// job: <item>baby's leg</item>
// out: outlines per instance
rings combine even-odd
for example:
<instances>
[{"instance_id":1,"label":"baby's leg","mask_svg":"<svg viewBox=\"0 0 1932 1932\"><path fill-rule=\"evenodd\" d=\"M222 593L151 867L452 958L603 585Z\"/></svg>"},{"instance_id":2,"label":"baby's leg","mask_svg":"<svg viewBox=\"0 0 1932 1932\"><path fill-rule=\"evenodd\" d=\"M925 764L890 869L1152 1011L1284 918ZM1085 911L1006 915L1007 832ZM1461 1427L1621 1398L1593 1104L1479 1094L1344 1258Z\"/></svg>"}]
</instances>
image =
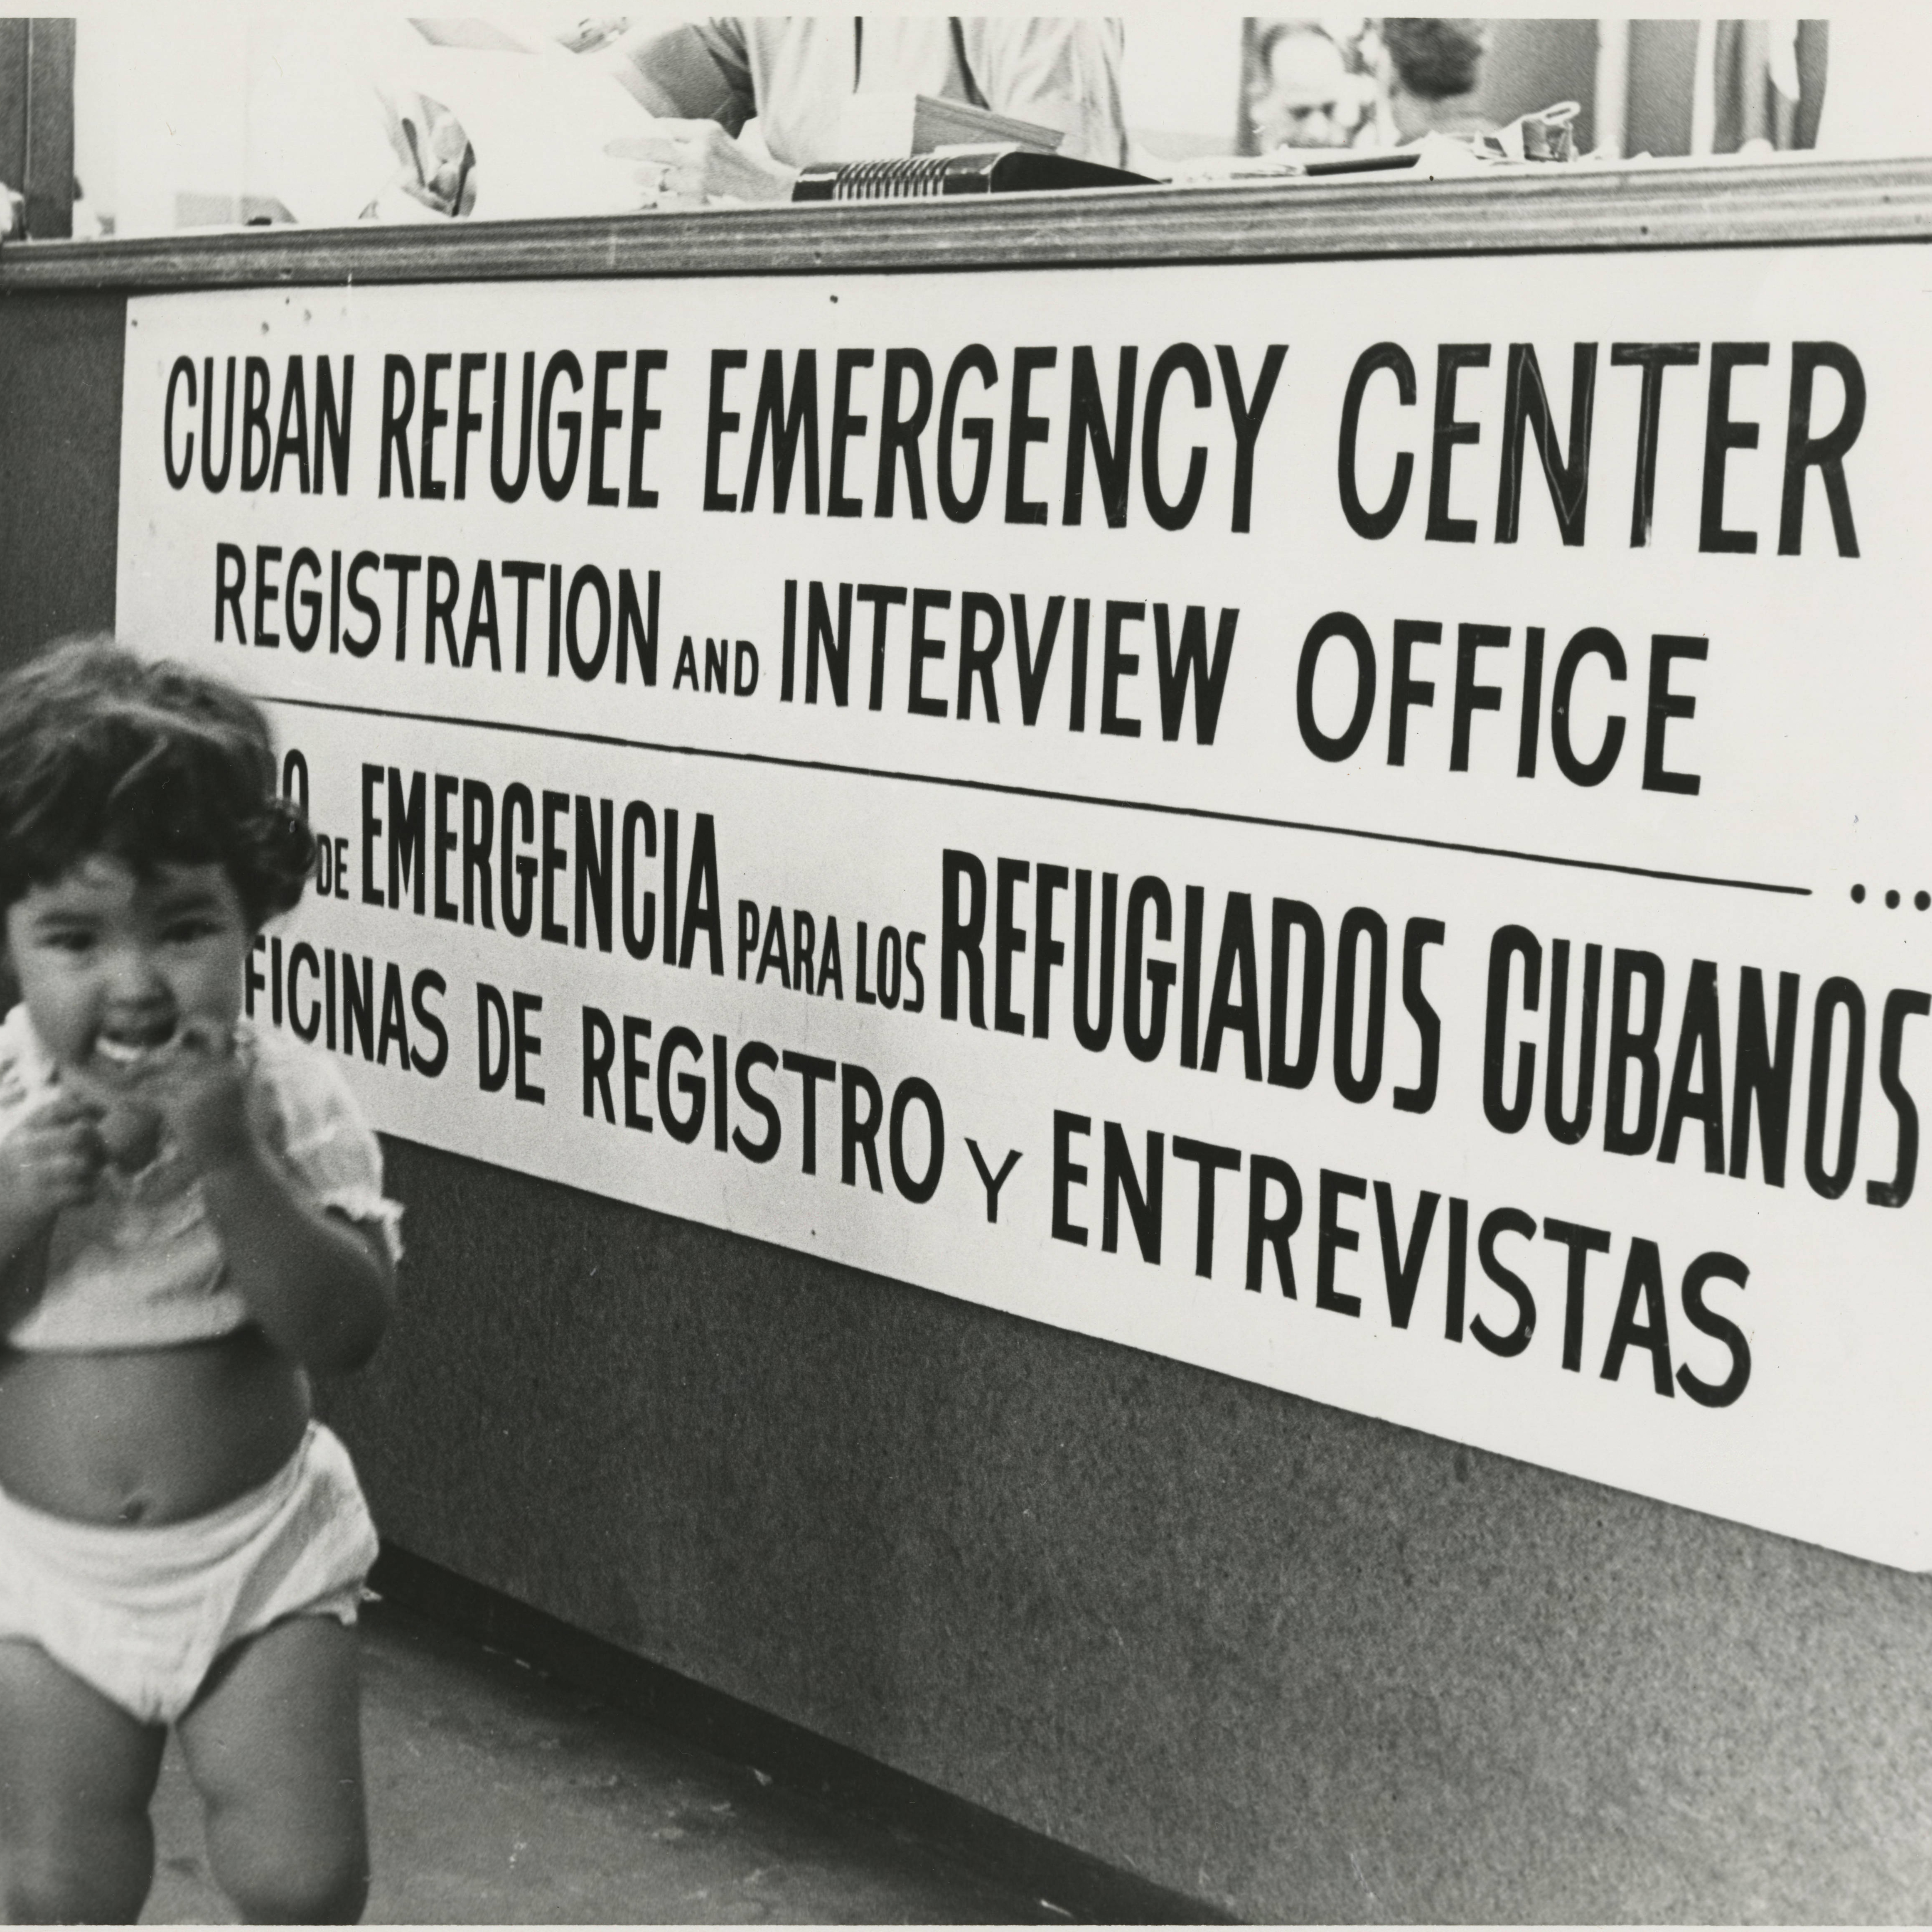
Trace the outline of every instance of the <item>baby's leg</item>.
<instances>
[{"instance_id":1,"label":"baby's leg","mask_svg":"<svg viewBox=\"0 0 1932 1932\"><path fill-rule=\"evenodd\" d=\"M152 1877L154 1844L147 1810L160 1766L166 1731L137 1720L56 1664L34 1645L0 1640L0 1892L10 1923L132 1922L142 1906Z\"/></svg>"},{"instance_id":2,"label":"baby's leg","mask_svg":"<svg viewBox=\"0 0 1932 1932\"><path fill-rule=\"evenodd\" d=\"M356 1630L328 1617L302 1615L282 1622L225 1653L177 1730L188 1768L206 1805L208 1850L214 1876L244 1917L252 1922L353 1923L366 1900L369 1870L361 1760L358 1669Z\"/></svg>"}]
</instances>

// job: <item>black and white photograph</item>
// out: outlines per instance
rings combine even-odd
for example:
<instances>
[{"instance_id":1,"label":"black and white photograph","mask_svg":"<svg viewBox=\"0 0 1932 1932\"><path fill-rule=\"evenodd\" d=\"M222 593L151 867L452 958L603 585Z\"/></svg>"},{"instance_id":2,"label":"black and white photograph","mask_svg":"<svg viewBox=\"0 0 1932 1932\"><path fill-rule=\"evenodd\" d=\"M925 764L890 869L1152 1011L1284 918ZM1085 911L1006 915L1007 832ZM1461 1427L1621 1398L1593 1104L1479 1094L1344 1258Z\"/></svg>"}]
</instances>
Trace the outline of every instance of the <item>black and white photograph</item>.
<instances>
[{"instance_id":1,"label":"black and white photograph","mask_svg":"<svg viewBox=\"0 0 1932 1932\"><path fill-rule=\"evenodd\" d=\"M1871 4L1809 17L1272 15L1166 4L1060 15L599 13L526 0L419 14L394 0L77 0L0 20L0 1923L1882 1924L1932 1922L1932 1200L1918 1176L1932 1055L1932 8Z\"/></svg>"}]
</instances>

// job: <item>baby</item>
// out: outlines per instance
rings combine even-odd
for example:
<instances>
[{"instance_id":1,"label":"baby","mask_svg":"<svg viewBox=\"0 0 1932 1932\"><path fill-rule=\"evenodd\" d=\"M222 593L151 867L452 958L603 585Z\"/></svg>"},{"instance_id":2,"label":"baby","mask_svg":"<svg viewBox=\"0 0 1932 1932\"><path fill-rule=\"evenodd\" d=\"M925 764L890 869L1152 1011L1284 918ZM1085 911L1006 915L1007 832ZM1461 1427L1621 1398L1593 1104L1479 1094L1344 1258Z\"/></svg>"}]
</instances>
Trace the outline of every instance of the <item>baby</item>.
<instances>
[{"instance_id":1,"label":"baby","mask_svg":"<svg viewBox=\"0 0 1932 1932\"><path fill-rule=\"evenodd\" d=\"M360 1915L368 1885L354 1618L376 1540L346 1451L311 1416L310 1373L353 1370L373 1353L391 1310L400 1210L382 1196L380 1151L330 1058L243 1018L244 970L259 928L298 900L315 847L298 812L278 796L268 726L254 704L210 677L95 642L62 645L0 682L0 976L20 997L0 1024L0 1894L12 1921L133 1920L146 1898L154 1855L148 1809L170 1726L205 1803L212 1870L248 1919L346 1923Z\"/></svg>"}]
</instances>

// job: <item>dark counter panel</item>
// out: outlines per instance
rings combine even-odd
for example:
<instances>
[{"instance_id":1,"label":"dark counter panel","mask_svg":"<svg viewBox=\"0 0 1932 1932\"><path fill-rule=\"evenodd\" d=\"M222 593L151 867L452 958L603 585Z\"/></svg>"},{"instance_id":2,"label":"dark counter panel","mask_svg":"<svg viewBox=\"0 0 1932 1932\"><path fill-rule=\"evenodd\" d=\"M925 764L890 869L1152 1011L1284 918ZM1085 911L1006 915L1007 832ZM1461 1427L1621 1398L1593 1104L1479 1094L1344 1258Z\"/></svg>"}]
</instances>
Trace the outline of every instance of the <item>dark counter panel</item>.
<instances>
[{"instance_id":1,"label":"dark counter panel","mask_svg":"<svg viewBox=\"0 0 1932 1932\"><path fill-rule=\"evenodd\" d=\"M1246 1918L1306 1920L1882 1919L1932 1913L1932 1594L1919 1580L526 1178L398 1144L392 1180L411 1210L398 1324L370 1372L331 1396L386 1533L407 1549L1052 1837Z\"/></svg>"},{"instance_id":2,"label":"dark counter panel","mask_svg":"<svg viewBox=\"0 0 1932 1932\"><path fill-rule=\"evenodd\" d=\"M0 296L0 669L53 636L111 628L114 620L124 298L118 294L32 294L10 292Z\"/></svg>"}]
</instances>

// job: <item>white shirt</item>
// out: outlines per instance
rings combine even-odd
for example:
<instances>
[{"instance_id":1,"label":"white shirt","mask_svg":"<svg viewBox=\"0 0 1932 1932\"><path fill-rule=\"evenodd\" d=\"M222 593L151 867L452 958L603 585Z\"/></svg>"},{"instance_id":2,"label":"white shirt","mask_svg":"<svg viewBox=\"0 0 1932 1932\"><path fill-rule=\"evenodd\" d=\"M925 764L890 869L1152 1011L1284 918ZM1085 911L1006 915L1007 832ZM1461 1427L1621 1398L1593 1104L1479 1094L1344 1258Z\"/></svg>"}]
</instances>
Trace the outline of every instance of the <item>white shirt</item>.
<instances>
[{"instance_id":1,"label":"white shirt","mask_svg":"<svg viewBox=\"0 0 1932 1932\"><path fill-rule=\"evenodd\" d=\"M844 101L856 92L912 92L968 102L1058 129L1065 136L1061 153L1113 166L1126 166L1126 136L1119 85L1123 33L1118 21L1095 18L920 16L890 18L789 15L718 18L632 34L621 49L642 84L632 90L653 114L718 121L734 135L755 114L766 147L777 160L801 166L832 154Z\"/></svg>"},{"instance_id":2,"label":"white shirt","mask_svg":"<svg viewBox=\"0 0 1932 1932\"><path fill-rule=\"evenodd\" d=\"M44 1281L1 1340L17 1350L80 1352L168 1346L231 1334L251 1319L242 1296L227 1281L226 1261L199 1188L164 1140L153 1160L131 1176L105 1168L93 1200L57 1215L46 1250ZM380 1228L392 1259L400 1258L400 1206L383 1197L381 1152L334 1062L320 1050L242 1022L235 1047L248 1068L248 1115L259 1142L312 1204ZM0 1140L58 1086L58 1073L20 1005L0 1022Z\"/></svg>"}]
</instances>

